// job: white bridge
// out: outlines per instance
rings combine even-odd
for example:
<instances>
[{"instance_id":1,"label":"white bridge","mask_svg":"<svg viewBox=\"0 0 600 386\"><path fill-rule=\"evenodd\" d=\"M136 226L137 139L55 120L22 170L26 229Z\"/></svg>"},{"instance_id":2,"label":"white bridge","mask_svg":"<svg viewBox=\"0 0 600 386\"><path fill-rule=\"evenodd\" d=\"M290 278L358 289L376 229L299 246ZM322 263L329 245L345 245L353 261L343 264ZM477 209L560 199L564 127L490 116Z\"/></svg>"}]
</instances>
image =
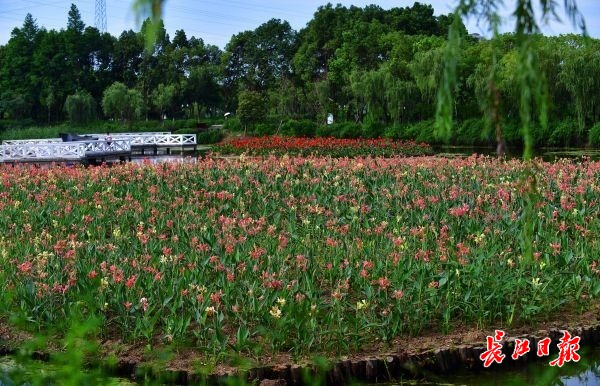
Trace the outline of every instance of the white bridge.
<instances>
[{"instance_id":1,"label":"white bridge","mask_svg":"<svg viewBox=\"0 0 600 386\"><path fill-rule=\"evenodd\" d=\"M47 161L57 161L80 160L99 158L122 157L130 157L134 148L140 149L143 155L146 148L152 148L156 155L158 147L167 148L168 153L172 147L191 147L196 148L197 143L195 134L172 134L168 132L150 133L120 133L113 135L110 141L105 140L106 135L92 134L90 136L99 138L95 140L87 140L63 142L61 138L18 140L5 140L0 147L0 162Z\"/></svg>"}]
</instances>

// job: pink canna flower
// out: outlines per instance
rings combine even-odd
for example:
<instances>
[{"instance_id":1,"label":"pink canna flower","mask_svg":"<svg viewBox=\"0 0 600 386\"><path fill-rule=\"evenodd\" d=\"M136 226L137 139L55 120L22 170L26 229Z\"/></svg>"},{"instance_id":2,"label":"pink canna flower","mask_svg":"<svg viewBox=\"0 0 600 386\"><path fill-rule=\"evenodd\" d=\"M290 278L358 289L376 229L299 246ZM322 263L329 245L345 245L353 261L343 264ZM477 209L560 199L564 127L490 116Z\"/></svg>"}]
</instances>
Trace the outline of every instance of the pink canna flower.
<instances>
[{"instance_id":1,"label":"pink canna flower","mask_svg":"<svg viewBox=\"0 0 600 386\"><path fill-rule=\"evenodd\" d=\"M387 277L380 277L377 281L377 283L381 289L385 290L390 287L391 284Z\"/></svg>"},{"instance_id":2,"label":"pink canna flower","mask_svg":"<svg viewBox=\"0 0 600 386\"><path fill-rule=\"evenodd\" d=\"M143 312L146 312L148 310L149 304L147 298L143 297L140 300L140 305Z\"/></svg>"},{"instance_id":3,"label":"pink canna flower","mask_svg":"<svg viewBox=\"0 0 600 386\"><path fill-rule=\"evenodd\" d=\"M131 275L133 276L129 277L125 283L125 286L128 288L132 288L134 286L137 279L137 275Z\"/></svg>"}]
</instances>

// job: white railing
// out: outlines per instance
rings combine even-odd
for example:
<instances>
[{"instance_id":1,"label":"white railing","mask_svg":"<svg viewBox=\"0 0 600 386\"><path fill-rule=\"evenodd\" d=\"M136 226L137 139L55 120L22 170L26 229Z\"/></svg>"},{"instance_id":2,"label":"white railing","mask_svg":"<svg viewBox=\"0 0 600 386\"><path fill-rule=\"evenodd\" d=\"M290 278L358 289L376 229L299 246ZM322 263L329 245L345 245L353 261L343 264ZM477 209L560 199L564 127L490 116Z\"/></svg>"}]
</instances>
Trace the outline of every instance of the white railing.
<instances>
[{"instance_id":1,"label":"white railing","mask_svg":"<svg viewBox=\"0 0 600 386\"><path fill-rule=\"evenodd\" d=\"M136 132L114 133L110 133L111 138L124 137L137 136L158 135L169 135L172 133L169 131L165 132ZM85 134L87 135L97 137L100 139L104 139L107 135L107 133L102 133L104 134Z\"/></svg>"},{"instance_id":2,"label":"white railing","mask_svg":"<svg viewBox=\"0 0 600 386\"><path fill-rule=\"evenodd\" d=\"M97 153L116 153L131 152L131 139L114 139L109 142L101 140L95 141L76 141L82 143L86 155Z\"/></svg>"},{"instance_id":3,"label":"white railing","mask_svg":"<svg viewBox=\"0 0 600 386\"><path fill-rule=\"evenodd\" d=\"M141 135L130 134L125 137L131 140L131 145L134 146L146 145L169 146L196 145L197 144L196 135L194 134L139 134ZM112 138L125 138L118 135L116 135Z\"/></svg>"},{"instance_id":4,"label":"white railing","mask_svg":"<svg viewBox=\"0 0 600 386\"><path fill-rule=\"evenodd\" d=\"M167 146L196 145L196 134L172 134L169 132L146 132L144 133L119 133L111 134L111 138L114 140L131 140L132 145L154 145ZM62 138L51 138L49 139L38 139L16 140L4 140L2 144L9 145L36 144L41 144L62 142ZM90 134L87 136L98 137L97 142L105 141L106 134ZM85 140L83 141L70 141L73 142L95 142L93 141Z\"/></svg>"},{"instance_id":5,"label":"white railing","mask_svg":"<svg viewBox=\"0 0 600 386\"><path fill-rule=\"evenodd\" d=\"M0 145L0 161L5 162L15 161L42 160L77 160L85 158L86 156L101 155L108 155L118 153L126 153L131 152L131 140L112 140L111 142L101 141L78 141L68 142L34 143L6 144Z\"/></svg>"},{"instance_id":6,"label":"white railing","mask_svg":"<svg viewBox=\"0 0 600 386\"><path fill-rule=\"evenodd\" d=\"M196 145L197 141L195 134L143 133L126 133L115 135L110 142L103 139L65 142L60 139L14 140L4 141L0 148L0 162L35 160L75 160L98 154L122 153L131 152L132 146L154 145L158 147Z\"/></svg>"},{"instance_id":7,"label":"white railing","mask_svg":"<svg viewBox=\"0 0 600 386\"><path fill-rule=\"evenodd\" d=\"M48 138L46 139L33 139L11 140L4 140L2 144L12 145L13 144L29 144L48 143L63 142L62 138ZM141 132L137 133L119 133L111 134L112 139L121 139L128 138L134 136L154 136L158 135L160 136L171 135L171 132ZM107 133L103 134L85 134L85 136L97 137L99 141L100 140L105 140Z\"/></svg>"},{"instance_id":8,"label":"white railing","mask_svg":"<svg viewBox=\"0 0 600 386\"><path fill-rule=\"evenodd\" d=\"M51 143L62 142L62 138L50 138L48 139L36 139L14 140L4 140L2 143L5 145L13 145L30 144Z\"/></svg>"},{"instance_id":9,"label":"white railing","mask_svg":"<svg viewBox=\"0 0 600 386\"><path fill-rule=\"evenodd\" d=\"M15 161L38 160L75 160L83 158L85 153L85 147L80 144L73 142L58 142L54 143L39 143L33 144L29 143L21 144L6 144L0 145L0 161Z\"/></svg>"}]
</instances>

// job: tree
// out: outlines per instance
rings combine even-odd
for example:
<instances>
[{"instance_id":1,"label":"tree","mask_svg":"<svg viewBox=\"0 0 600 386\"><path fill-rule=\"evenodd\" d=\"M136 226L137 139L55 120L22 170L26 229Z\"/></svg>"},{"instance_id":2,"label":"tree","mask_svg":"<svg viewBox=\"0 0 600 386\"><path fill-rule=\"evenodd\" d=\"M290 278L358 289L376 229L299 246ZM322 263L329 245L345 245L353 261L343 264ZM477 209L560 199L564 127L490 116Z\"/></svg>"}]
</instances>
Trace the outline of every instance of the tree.
<instances>
[{"instance_id":1,"label":"tree","mask_svg":"<svg viewBox=\"0 0 600 386\"><path fill-rule=\"evenodd\" d=\"M600 58L598 54L600 51L600 43L596 40L585 39L580 37L571 35L564 37L568 41L563 46L564 52L562 56L563 59L560 68L559 77L560 81L568 91L572 98L575 108L580 130L581 132L588 125L593 125L600 121L600 96L598 90L600 90L600 78L597 73L600 69Z\"/></svg>"},{"instance_id":2,"label":"tree","mask_svg":"<svg viewBox=\"0 0 600 386\"><path fill-rule=\"evenodd\" d=\"M78 9L75 4L71 4L71 6L68 15L67 30L72 31L78 34L82 34L84 30L85 26L84 22L82 20L81 15Z\"/></svg>"},{"instance_id":3,"label":"tree","mask_svg":"<svg viewBox=\"0 0 600 386\"><path fill-rule=\"evenodd\" d=\"M162 119L164 119L164 115L165 111L171 108L175 99L177 91L175 85L165 85L161 83L152 93L152 98L154 106L156 107Z\"/></svg>"},{"instance_id":4,"label":"tree","mask_svg":"<svg viewBox=\"0 0 600 386\"><path fill-rule=\"evenodd\" d=\"M263 120L266 116L267 110L266 99L260 92L245 90L240 93L237 114L238 117L243 126L245 132L249 127L252 128L257 123Z\"/></svg>"},{"instance_id":5,"label":"tree","mask_svg":"<svg viewBox=\"0 0 600 386\"><path fill-rule=\"evenodd\" d=\"M132 29L121 33L114 46L112 63L113 79L117 81L124 82L128 87L132 87L136 84L142 60L142 54L144 47L143 37L136 33Z\"/></svg>"},{"instance_id":6,"label":"tree","mask_svg":"<svg viewBox=\"0 0 600 386\"><path fill-rule=\"evenodd\" d=\"M3 60L0 69L0 89L7 95L3 98L5 105L10 106L11 114L14 118L37 118L41 110L39 94L41 88L39 70L32 59L39 48L40 42L46 33L45 29L40 29L31 14L27 14L21 28L14 28L11 33L11 38L3 50Z\"/></svg>"},{"instance_id":7,"label":"tree","mask_svg":"<svg viewBox=\"0 0 600 386\"><path fill-rule=\"evenodd\" d=\"M544 76L539 72L536 44L536 35L541 32L537 16L534 11L538 6L541 11L541 20L546 23L555 16L558 7L557 2L550 0L518 0L513 14L516 19L515 36L518 46L518 53L516 63L516 69L519 99L519 113L524 145L523 159L530 160L533 156L533 144L532 129L534 112L537 112L539 122L542 127L547 127L548 121L548 109L547 90ZM500 17L498 11L498 2L493 0L461 0L456 8L454 21L450 28L446 46L445 63L442 80L439 88L436 118L436 133L440 138L449 139L452 131L454 95L457 88L457 80L456 71L461 51L461 43L466 39L460 27L462 17L472 16L487 21L494 42L499 39ZM578 25L585 34L586 30L583 15L578 11L576 0L565 0L564 4L565 10L573 23ZM494 94L496 85L491 74L488 84L490 88L489 93ZM493 104L489 114L496 114ZM494 45L492 49L496 50L498 46Z\"/></svg>"},{"instance_id":8,"label":"tree","mask_svg":"<svg viewBox=\"0 0 600 386\"><path fill-rule=\"evenodd\" d=\"M240 83L246 88L258 90L265 90L276 85L279 80L291 76L291 61L296 40L296 34L287 21L282 21L278 19L272 19L252 31L247 31L234 35L226 47L226 53L224 57L226 82L236 86Z\"/></svg>"},{"instance_id":9,"label":"tree","mask_svg":"<svg viewBox=\"0 0 600 386\"><path fill-rule=\"evenodd\" d=\"M72 124L82 126L92 121L95 117L95 101L88 91L80 91L67 97L64 107L69 119Z\"/></svg>"},{"instance_id":10,"label":"tree","mask_svg":"<svg viewBox=\"0 0 600 386\"><path fill-rule=\"evenodd\" d=\"M143 99L139 91L133 89L129 89L123 84L119 82L115 82L108 88L104 91L102 102L102 107L105 115L117 119L124 121L131 121L140 118L144 111L144 106Z\"/></svg>"},{"instance_id":11,"label":"tree","mask_svg":"<svg viewBox=\"0 0 600 386\"><path fill-rule=\"evenodd\" d=\"M31 110L31 106L28 101L26 96L20 93L13 91L4 91L0 96L0 118L21 119L28 118Z\"/></svg>"}]
</instances>

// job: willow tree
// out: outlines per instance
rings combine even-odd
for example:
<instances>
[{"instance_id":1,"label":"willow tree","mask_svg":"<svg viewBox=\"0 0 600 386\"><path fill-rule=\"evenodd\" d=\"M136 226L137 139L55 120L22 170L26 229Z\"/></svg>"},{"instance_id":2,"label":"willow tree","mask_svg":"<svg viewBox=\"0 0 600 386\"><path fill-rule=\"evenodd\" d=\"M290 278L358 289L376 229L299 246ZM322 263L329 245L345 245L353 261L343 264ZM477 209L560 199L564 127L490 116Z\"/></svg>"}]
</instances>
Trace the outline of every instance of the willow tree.
<instances>
[{"instance_id":1,"label":"willow tree","mask_svg":"<svg viewBox=\"0 0 600 386\"><path fill-rule=\"evenodd\" d=\"M533 155L533 139L531 133L531 128L536 115L542 127L547 127L548 105L546 82L542 73L538 68L535 36L541 32L540 24L545 24L553 20L558 20L557 11L559 7L556 0L516 0L513 16L516 20L515 34L518 50L515 70L517 79L519 103L519 112L524 145L523 160L530 160ZM445 53L445 62L438 94L436 120L436 135L445 140L450 139L453 123L454 96L457 84L456 70L461 51L461 44L464 39L460 29L462 18L474 17L486 24L492 37L492 64L489 71L486 93L490 101L487 108L488 122L498 124L498 100L499 96L497 83L498 71L499 45L495 44L500 38L499 32L501 21L499 10L504 5L502 0L460 0L455 12L455 19L449 30ZM577 6L576 0L563 0L565 12L574 24L586 35L585 21ZM501 128L497 124L496 129L497 140L502 141Z\"/></svg>"},{"instance_id":2,"label":"willow tree","mask_svg":"<svg viewBox=\"0 0 600 386\"><path fill-rule=\"evenodd\" d=\"M598 54L600 51L600 45L597 40L587 39L574 36L566 36L567 42L563 46L565 51L562 57L561 69L558 77L573 99L578 119L580 134L584 131L586 124L594 124L600 120L600 96L598 92L600 89L600 78L598 75L598 69L600 69L600 58Z\"/></svg>"},{"instance_id":3,"label":"willow tree","mask_svg":"<svg viewBox=\"0 0 600 386\"><path fill-rule=\"evenodd\" d=\"M541 32L540 23L546 24L552 20L558 20L557 13L559 6L556 0L516 0L513 15L516 20L515 35L518 51L514 65L519 103L519 113L524 146L523 157L528 166L521 179L524 204L520 219L521 231L521 253L525 263L530 264L533 260L536 217L536 205L539 199L536 178L536 165L531 161L533 157L533 139L531 129L536 115L545 131L548 124L548 103L546 81L538 67L535 36ZM499 8L503 6L503 0L460 0L455 12L455 19L449 30L445 54L445 62L438 94L436 118L436 136L448 140L451 136L454 105L454 96L457 86L457 66L461 51L461 42L464 38L459 29L462 18L473 17L486 23L492 36L492 65L489 72L486 92L491 101L487 110L489 117L488 122L497 123L499 119L498 104L499 93L497 89L499 48L498 46L500 21ZM586 35L585 22L577 7L576 0L564 0L563 4L566 13L574 24ZM502 141L501 127L497 124L496 129L497 140ZM534 11L539 8L539 14ZM499 151L504 150L499 146Z\"/></svg>"}]
</instances>

